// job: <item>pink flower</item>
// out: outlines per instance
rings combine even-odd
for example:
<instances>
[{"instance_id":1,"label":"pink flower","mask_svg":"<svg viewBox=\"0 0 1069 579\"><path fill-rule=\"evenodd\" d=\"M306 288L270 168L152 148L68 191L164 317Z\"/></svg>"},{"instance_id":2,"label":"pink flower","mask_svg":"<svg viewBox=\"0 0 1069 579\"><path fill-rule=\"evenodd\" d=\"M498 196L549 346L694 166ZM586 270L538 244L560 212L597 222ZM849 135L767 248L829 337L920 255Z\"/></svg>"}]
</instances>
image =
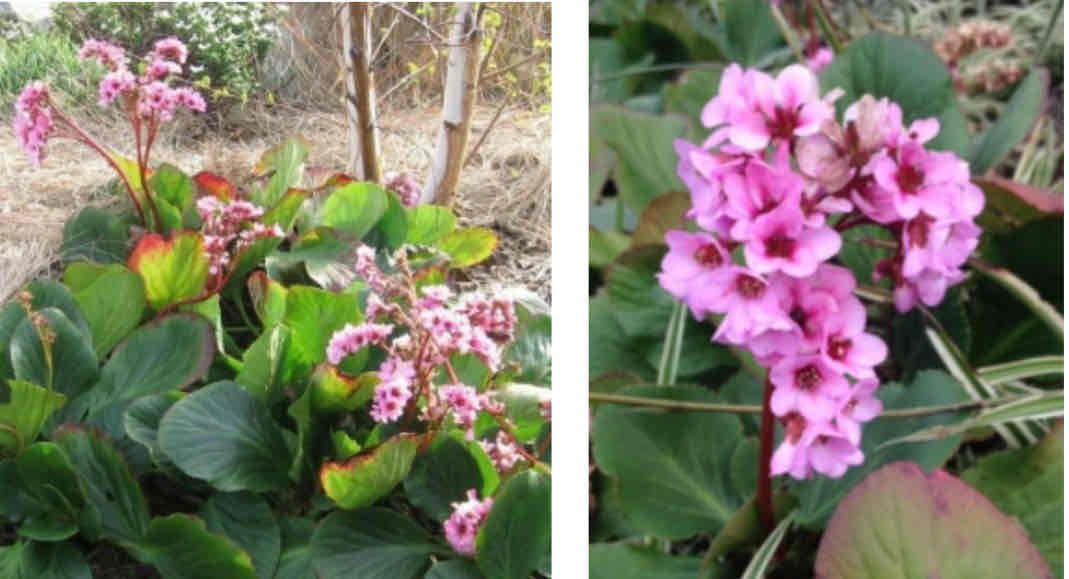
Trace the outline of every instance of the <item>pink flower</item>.
<instances>
[{"instance_id":1,"label":"pink flower","mask_svg":"<svg viewBox=\"0 0 1069 579\"><path fill-rule=\"evenodd\" d=\"M48 86L39 80L26 85L15 103L15 113L13 124L15 134L20 146L35 165L39 165L44 157L44 147L49 137L53 134L54 126L51 107L49 103Z\"/></svg>"},{"instance_id":2,"label":"pink flower","mask_svg":"<svg viewBox=\"0 0 1069 579\"><path fill-rule=\"evenodd\" d=\"M87 39L79 50L78 56L82 60L86 60L94 58L111 71L114 72L126 69L128 61L122 48L108 42L94 39Z\"/></svg>"},{"instance_id":3,"label":"pink flower","mask_svg":"<svg viewBox=\"0 0 1069 579\"><path fill-rule=\"evenodd\" d=\"M860 449L830 423L808 421L796 412L785 417L785 435L783 441L773 454L770 471L773 475L788 474L797 479L807 479L815 472L834 478L840 478L850 466L856 466L863 462L864 456Z\"/></svg>"},{"instance_id":4,"label":"pink flower","mask_svg":"<svg viewBox=\"0 0 1069 579\"><path fill-rule=\"evenodd\" d=\"M845 378L826 364L820 356L807 355L781 361L773 367L770 373L770 380L775 387L771 399L771 409L777 416L785 416L794 409L810 421L825 422L834 417L840 398L849 392L849 384Z\"/></svg>"},{"instance_id":5,"label":"pink flower","mask_svg":"<svg viewBox=\"0 0 1069 579\"><path fill-rule=\"evenodd\" d=\"M463 502L452 503L454 511L442 526L447 540L454 550L460 554L470 556L474 555L476 550L475 541L479 528L488 515L493 503L492 498L488 497L482 501L477 500L478 495L476 489L468 489L467 494L468 499Z\"/></svg>"},{"instance_id":6,"label":"pink flower","mask_svg":"<svg viewBox=\"0 0 1069 579\"><path fill-rule=\"evenodd\" d=\"M188 51L184 43L175 37L171 36L157 41L150 56L163 59L168 59L176 62L180 64L185 64L188 55Z\"/></svg>"},{"instance_id":7,"label":"pink flower","mask_svg":"<svg viewBox=\"0 0 1069 579\"><path fill-rule=\"evenodd\" d=\"M964 279L964 273L959 270L954 270L947 272L926 269L919 274L912 277L904 278L896 284L893 293L893 297L896 308L899 312L906 312L913 308L918 301L928 306L936 306L942 301L948 287L957 283Z\"/></svg>"},{"instance_id":8,"label":"pink flower","mask_svg":"<svg viewBox=\"0 0 1069 579\"><path fill-rule=\"evenodd\" d=\"M338 365L347 356L369 345L381 345L393 331L394 326L389 324L362 323L356 326L348 324L333 334L327 348L327 361L333 365Z\"/></svg>"},{"instance_id":9,"label":"pink flower","mask_svg":"<svg viewBox=\"0 0 1069 579\"><path fill-rule=\"evenodd\" d=\"M818 425L816 429L818 433L810 445L808 451L808 460L814 471L832 478L840 478L850 466L860 465L864 460L864 455L857 444L850 441L848 437L831 425Z\"/></svg>"},{"instance_id":10,"label":"pink flower","mask_svg":"<svg viewBox=\"0 0 1069 579\"><path fill-rule=\"evenodd\" d=\"M411 363L391 356L379 367L378 376L381 382L376 387L370 414L371 418L379 423L388 423L395 422L401 418L405 408L412 396L411 386L415 376L415 369Z\"/></svg>"},{"instance_id":11,"label":"pink flower","mask_svg":"<svg viewBox=\"0 0 1069 579\"><path fill-rule=\"evenodd\" d=\"M479 411L484 407L484 400L473 387L461 384L438 386L438 393L444 403L451 408L453 417L457 425L467 431L469 440L474 438L473 428Z\"/></svg>"},{"instance_id":12,"label":"pink flower","mask_svg":"<svg viewBox=\"0 0 1069 579\"><path fill-rule=\"evenodd\" d=\"M836 315L843 300L855 299L851 294L855 284L850 270L822 263L814 275L803 279L793 278L779 273L769 277L770 286L777 296L777 302L781 310L787 313L792 323L788 330L770 330L753 337L748 344L749 349L764 363L772 366L784 356L793 357L803 353L816 353L821 346L824 325L831 316Z\"/></svg>"},{"instance_id":13,"label":"pink flower","mask_svg":"<svg viewBox=\"0 0 1069 579\"><path fill-rule=\"evenodd\" d=\"M831 63L834 58L834 53L829 47L821 46L810 54L806 56L806 67L814 74L819 74L827 65Z\"/></svg>"},{"instance_id":14,"label":"pink flower","mask_svg":"<svg viewBox=\"0 0 1069 579\"><path fill-rule=\"evenodd\" d=\"M780 307L775 292L770 290L768 282L754 272L738 266L729 266L725 275L717 278L717 284L709 289L706 295L700 296L699 308L715 312L722 312L726 314L713 337L714 340L740 345L744 344L754 337L770 330L791 330L795 324Z\"/></svg>"},{"instance_id":15,"label":"pink flower","mask_svg":"<svg viewBox=\"0 0 1069 579\"><path fill-rule=\"evenodd\" d=\"M724 180L724 189L727 199L726 214L735 220L730 231L731 238L736 241L748 241L753 235L752 229L755 223L781 206L799 206L805 186L803 179L783 165L770 165L756 160L748 163L743 171L727 175Z\"/></svg>"},{"instance_id":16,"label":"pink flower","mask_svg":"<svg viewBox=\"0 0 1069 579\"><path fill-rule=\"evenodd\" d=\"M518 461L524 460L519 451L517 445L510 441L509 437L502 431L498 431L495 441L487 441L483 440L479 441L479 445L487 454L493 463L496 470L502 473L506 472L512 469Z\"/></svg>"},{"instance_id":17,"label":"pink flower","mask_svg":"<svg viewBox=\"0 0 1069 579\"><path fill-rule=\"evenodd\" d=\"M133 74L126 70L120 70L107 74L98 84L99 106L106 106L116 99L120 93L132 91L136 88L136 79Z\"/></svg>"},{"instance_id":18,"label":"pink flower","mask_svg":"<svg viewBox=\"0 0 1069 579\"><path fill-rule=\"evenodd\" d=\"M684 231L670 231L664 236L670 250L662 260L661 271L657 276L660 284L667 292L690 307L696 318L702 319L712 311L706 304L707 300L701 298L725 271L725 267L732 264L730 254L713 236L703 233L692 234Z\"/></svg>"},{"instance_id":19,"label":"pink flower","mask_svg":"<svg viewBox=\"0 0 1069 579\"><path fill-rule=\"evenodd\" d=\"M754 223L750 230L750 240L746 243L744 251L747 263L757 273L765 274L781 271L790 276L799 278L809 276L815 272L819 264L837 254L842 244L839 234L828 227L811 228L805 227L804 216L798 206L783 204Z\"/></svg>"},{"instance_id":20,"label":"pink flower","mask_svg":"<svg viewBox=\"0 0 1069 579\"><path fill-rule=\"evenodd\" d=\"M162 58L156 57L149 64L144 75L147 82L162 80L169 76L181 74L182 70L181 66L174 62Z\"/></svg>"},{"instance_id":21,"label":"pink flower","mask_svg":"<svg viewBox=\"0 0 1069 579\"><path fill-rule=\"evenodd\" d=\"M956 216L954 204L962 195L961 188L969 179L967 164L952 153L928 152L920 144L909 142L901 147L896 158L886 153L872 159L872 173L877 183L891 193L891 200L900 218L911 219L922 211L936 218L951 218ZM976 204L970 204L970 210Z\"/></svg>"},{"instance_id":22,"label":"pink flower","mask_svg":"<svg viewBox=\"0 0 1069 579\"><path fill-rule=\"evenodd\" d=\"M866 317L865 308L856 297L850 296L849 300L841 303L839 311L826 319L823 325L821 351L825 364L835 372L849 374L859 379L874 377L874 367L886 360L888 350L884 342L877 336L864 332Z\"/></svg>"},{"instance_id":23,"label":"pink flower","mask_svg":"<svg viewBox=\"0 0 1069 579\"><path fill-rule=\"evenodd\" d=\"M913 277L920 275L926 268L937 271L946 271L958 268L965 263L972 252L979 244L980 228L970 221L944 221L940 222L921 212L914 218L906 222L902 229L902 246L904 253L902 268L902 276Z\"/></svg>"},{"instance_id":24,"label":"pink flower","mask_svg":"<svg viewBox=\"0 0 1069 579\"><path fill-rule=\"evenodd\" d=\"M848 396L844 398L835 418L835 424L849 442L855 445L860 444L861 434L861 423L870 421L880 414L883 408L882 403L874 394L879 385L878 381L874 379L865 379L856 383Z\"/></svg>"},{"instance_id":25,"label":"pink flower","mask_svg":"<svg viewBox=\"0 0 1069 579\"><path fill-rule=\"evenodd\" d=\"M172 118L174 109L177 104L177 99L174 91L164 83L159 81L154 81L142 86L140 96L137 103L137 112L143 118L150 118L154 115L158 115L161 120L168 121Z\"/></svg>"},{"instance_id":26,"label":"pink flower","mask_svg":"<svg viewBox=\"0 0 1069 579\"><path fill-rule=\"evenodd\" d=\"M732 172L741 170L744 158L738 155L728 155L721 151L712 152L678 138L674 143L679 159L676 172L690 191L692 206L687 215L705 229L725 235L730 229L731 219L725 216L723 212L726 202L723 186L724 177Z\"/></svg>"},{"instance_id":27,"label":"pink flower","mask_svg":"<svg viewBox=\"0 0 1069 579\"><path fill-rule=\"evenodd\" d=\"M422 188L414 177L406 173L397 173L391 172L384 175L384 185L387 190L394 191L399 196L401 203L405 206L410 207L417 206L422 195Z\"/></svg>"},{"instance_id":28,"label":"pink flower","mask_svg":"<svg viewBox=\"0 0 1069 579\"><path fill-rule=\"evenodd\" d=\"M206 104L203 98L199 92L193 89L186 87L175 89L174 93L177 104L183 106L192 111L199 112L204 112L206 109Z\"/></svg>"}]
</instances>

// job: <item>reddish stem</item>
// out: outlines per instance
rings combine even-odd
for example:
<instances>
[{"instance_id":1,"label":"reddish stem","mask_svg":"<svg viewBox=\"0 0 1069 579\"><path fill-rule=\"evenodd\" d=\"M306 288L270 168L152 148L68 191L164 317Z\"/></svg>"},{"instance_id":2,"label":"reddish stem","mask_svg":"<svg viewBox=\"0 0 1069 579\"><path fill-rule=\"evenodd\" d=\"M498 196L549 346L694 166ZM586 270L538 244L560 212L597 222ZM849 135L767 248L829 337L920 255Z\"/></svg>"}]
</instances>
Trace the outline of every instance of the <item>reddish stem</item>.
<instances>
[{"instance_id":1,"label":"reddish stem","mask_svg":"<svg viewBox=\"0 0 1069 579\"><path fill-rule=\"evenodd\" d=\"M775 422L770 406L772 386L770 379L766 378L765 382L761 424L756 503L759 517L766 529L770 531L774 528L775 523L772 502L772 491L770 465L774 440Z\"/></svg>"}]
</instances>

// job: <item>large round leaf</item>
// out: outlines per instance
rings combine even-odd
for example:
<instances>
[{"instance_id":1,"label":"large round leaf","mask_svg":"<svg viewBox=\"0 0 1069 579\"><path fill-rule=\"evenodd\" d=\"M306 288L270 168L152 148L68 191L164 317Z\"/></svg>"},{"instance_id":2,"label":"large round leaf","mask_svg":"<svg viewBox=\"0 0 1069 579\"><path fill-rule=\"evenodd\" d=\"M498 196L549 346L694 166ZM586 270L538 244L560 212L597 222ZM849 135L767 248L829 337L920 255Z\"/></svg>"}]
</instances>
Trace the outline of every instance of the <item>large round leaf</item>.
<instances>
[{"instance_id":1,"label":"large round leaf","mask_svg":"<svg viewBox=\"0 0 1069 579\"><path fill-rule=\"evenodd\" d=\"M97 360L88 332L83 332L59 309L50 307L36 312L44 327L38 328L29 317L24 319L17 328L11 342L11 361L15 377L20 380L31 382L73 397L84 392L97 377L98 371ZM42 337L49 333L55 338L47 345Z\"/></svg>"},{"instance_id":2,"label":"large round leaf","mask_svg":"<svg viewBox=\"0 0 1069 579\"><path fill-rule=\"evenodd\" d=\"M497 484L497 476L495 471L484 472L469 446L456 438L446 434L438 437L427 451L416 458L410 474L404 482L406 492L410 501L439 521L444 521L452 512L451 503L464 501L468 489L475 489L485 496L490 489L486 488ZM487 482L483 477L494 479Z\"/></svg>"},{"instance_id":3,"label":"large round leaf","mask_svg":"<svg viewBox=\"0 0 1069 579\"><path fill-rule=\"evenodd\" d=\"M605 404L599 408L595 418L592 438L597 465L607 474L615 478L621 504L636 526L658 536L669 537L686 537L699 532L715 533L735 512L752 492L752 477L742 489L735 486L730 475L731 458L744 439L742 424L736 416L716 413L673 413ZM665 388L642 387L625 390L626 394L705 402L716 402L716 395L710 391L687 387Z\"/></svg>"},{"instance_id":4,"label":"large round leaf","mask_svg":"<svg viewBox=\"0 0 1069 579\"><path fill-rule=\"evenodd\" d=\"M64 405L66 398L62 395L32 383L15 380L9 380L6 386L0 383L0 393L7 393L9 402L0 405L0 424L7 428L0 428L0 455L13 455L36 439L43 426L50 416Z\"/></svg>"},{"instance_id":5,"label":"large round leaf","mask_svg":"<svg viewBox=\"0 0 1069 579\"><path fill-rule=\"evenodd\" d=\"M203 521L195 517L179 513L153 519L144 537L135 543L136 553L140 559L155 566L163 576L172 579L256 579L250 556L225 537L208 531Z\"/></svg>"},{"instance_id":6,"label":"large round leaf","mask_svg":"<svg viewBox=\"0 0 1069 579\"><path fill-rule=\"evenodd\" d=\"M342 230L356 238L360 238L369 232L385 213L388 203L386 190L374 183L350 183L334 191L325 201L321 213L323 217L321 221L322 225Z\"/></svg>"},{"instance_id":7,"label":"large round leaf","mask_svg":"<svg viewBox=\"0 0 1069 579\"><path fill-rule=\"evenodd\" d=\"M633 111L622 107L600 106L592 109L590 114L591 140L598 139L606 144L616 155L618 159L612 178L621 199L635 214L640 214L651 200L667 192L684 190L685 186L676 173L678 158L673 145L675 140L685 136L688 130L688 121L679 115L657 116ZM710 97L716 87L709 87Z\"/></svg>"},{"instance_id":8,"label":"large round leaf","mask_svg":"<svg viewBox=\"0 0 1069 579\"><path fill-rule=\"evenodd\" d=\"M64 282L74 294L74 298L85 315L93 340L93 346L99 358L103 358L118 343L136 328L141 319L146 303L143 284L140 277L124 266L119 264L103 265L79 261L68 266L64 273Z\"/></svg>"},{"instance_id":9,"label":"large round leaf","mask_svg":"<svg viewBox=\"0 0 1069 579\"><path fill-rule=\"evenodd\" d=\"M19 546L11 547L18 550L18 572L13 575L14 579L92 579L92 574L83 554L74 544L69 542L59 543L38 543L32 542ZM0 571L5 571L4 564L0 561ZM2 575L7 578L12 575Z\"/></svg>"},{"instance_id":10,"label":"large round leaf","mask_svg":"<svg viewBox=\"0 0 1069 579\"><path fill-rule=\"evenodd\" d=\"M897 462L886 466L868 476L840 503L822 538L815 565L815 576L821 579L851 579L861 577L876 579L900 577L938 577L942 579L970 579L980 577L1004 577L1053 578L1052 573L1017 522L998 511L983 495L942 470L928 474L915 463Z\"/></svg>"},{"instance_id":11,"label":"large round leaf","mask_svg":"<svg viewBox=\"0 0 1069 579\"><path fill-rule=\"evenodd\" d=\"M551 481L549 476L532 470L527 470L517 474L505 482L500 492L495 496L491 511L481 526L476 538L476 562L488 579L525 579L545 561L550 548L551 526Z\"/></svg>"},{"instance_id":12,"label":"large round leaf","mask_svg":"<svg viewBox=\"0 0 1069 579\"><path fill-rule=\"evenodd\" d=\"M405 209L408 226L405 243L424 245L432 245L446 235L454 231L456 227L456 218L448 208L431 205L420 205Z\"/></svg>"},{"instance_id":13,"label":"large round leaf","mask_svg":"<svg viewBox=\"0 0 1069 579\"><path fill-rule=\"evenodd\" d=\"M306 286L293 286L286 295L286 311L283 324L291 330L290 344L286 354L282 381L285 383L306 375L318 364L325 360L327 346L334 332L341 329L347 323L358 324L364 320L356 296L348 294L338 294Z\"/></svg>"},{"instance_id":14,"label":"large round leaf","mask_svg":"<svg viewBox=\"0 0 1069 579\"><path fill-rule=\"evenodd\" d=\"M274 576L281 549L281 532L270 506L262 497L248 492L219 493L212 496L202 507L201 514L209 531L229 538L250 555L258 578L269 579Z\"/></svg>"},{"instance_id":15,"label":"large round leaf","mask_svg":"<svg viewBox=\"0 0 1069 579\"><path fill-rule=\"evenodd\" d=\"M482 579L484 577L476 565L470 559L453 559L435 563L426 575L425 579Z\"/></svg>"},{"instance_id":16,"label":"large round leaf","mask_svg":"<svg viewBox=\"0 0 1069 579\"><path fill-rule=\"evenodd\" d=\"M692 556L671 555L656 549L622 543L600 543L590 545L589 562L589 579L693 579L698 576L702 559Z\"/></svg>"},{"instance_id":17,"label":"large round leaf","mask_svg":"<svg viewBox=\"0 0 1069 579\"><path fill-rule=\"evenodd\" d=\"M210 263L204 249L202 236L196 232L189 231L174 234L168 240L157 234L150 234L143 237L129 257L128 264L129 268L140 275L144 283L147 301L155 309L159 310L171 305L200 296L206 287Z\"/></svg>"},{"instance_id":18,"label":"large round leaf","mask_svg":"<svg viewBox=\"0 0 1069 579\"><path fill-rule=\"evenodd\" d=\"M352 509L370 505L388 493L407 476L412 466L420 440L416 435L400 434L372 449L342 462L326 462L320 470L320 480L326 495L344 509Z\"/></svg>"},{"instance_id":19,"label":"large round leaf","mask_svg":"<svg viewBox=\"0 0 1069 579\"><path fill-rule=\"evenodd\" d=\"M110 404L149 395L163 393L184 388L202 377L208 370L214 357L215 346L211 324L205 317L192 313L180 313L170 315L138 329L119 345L101 372L100 379L92 391L94 410Z\"/></svg>"},{"instance_id":20,"label":"large round leaf","mask_svg":"<svg viewBox=\"0 0 1069 579\"><path fill-rule=\"evenodd\" d=\"M131 439L145 447L153 461L156 465L170 464L160 447L158 441L158 432L160 421L164 415L174 403L181 399L182 393L177 392L140 397L125 408L122 418L122 427L127 436Z\"/></svg>"},{"instance_id":21,"label":"large round leaf","mask_svg":"<svg viewBox=\"0 0 1069 579\"><path fill-rule=\"evenodd\" d=\"M86 510L82 518L81 529L91 538L104 538L122 541L132 541L141 537L148 526L149 513L146 501L136 480L125 461L111 442L99 433L78 427L64 426L55 433L54 440L65 452L83 484L86 492Z\"/></svg>"},{"instance_id":22,"label":"large round leaf","mask_svg":"<svg viewBox=\"0 0 1069 579\"><path fill-rule=\"evenodd\" d=\"M275 579L304 579L313 576L311 548L311 539L315 529L315 522L308 518L289 517L280 520L281 536L281 553Z\"/></svg>"},{"instance_id":23,"label":"large round leaf","mask_svg":"<svg viewBox=\"0 0 1069 579\"><path fill-rule=\"evenodd\" d=\"M379 508L368 508L350 512L335 512L322 521L313 536L311 547L313 563L321 579L347 579L357 577L389 577L395 579L421 579L429 566L431 554L449 554L447 550L433 542L427 532L410 519L394 512Z\"/></svg>"},{"instance_id":24,"label":"large round leaf","mask_svg":"<svg viewBox=\"0 0 1069 579\"><path fill-rule=\"evenodd\" d=\"M172 406L160 421L158 440L163 451L185 474L208 481L219 490L228 491L248 490L261 492L275 490L287 484L291 456L282 432L263 402L234 382L223 381L202 388Z\"/></svg>"},{"instance_id":25,"label":"large round leaf","mask_svg":"<svg viewBox=\"0 0 1069 579\"><path fill-rule=\"evenodd\" d=\"M449 256L452 267L457 268L464 268L473 266L489 258L498 244L498 239L495 233L487 228L478 227L458 230L443 236L437 243L437 247Z\"/></svg>"},{"instance_id":26,"label":"large round leaf","mask_svg":"<svg viewBox=\"0 0 1069 579\"><path fill-rule=\"evenodd\" d=\"M43 541L56 541L63 540L77 533L79 518L86 498L73 467L62 449L52 442L39 442L30 446L17 457L19 486L27 490L41 510L27 517L19 527L19 535Z\"/></svg>"},{"instance_id":27,"label":"large round leaf","mask_svg":"<svg viewBox=\"0 0 1069 579\"><path fill-rule=\"evenodd\" d=\"M72 218L67 221L63 228L63 239L60 249L61 258L67 262L84 259L99 263L122 263L126 257L129 229L123 219L109 212L96 207L85 207Z\"/></svg>"}]
</instances>

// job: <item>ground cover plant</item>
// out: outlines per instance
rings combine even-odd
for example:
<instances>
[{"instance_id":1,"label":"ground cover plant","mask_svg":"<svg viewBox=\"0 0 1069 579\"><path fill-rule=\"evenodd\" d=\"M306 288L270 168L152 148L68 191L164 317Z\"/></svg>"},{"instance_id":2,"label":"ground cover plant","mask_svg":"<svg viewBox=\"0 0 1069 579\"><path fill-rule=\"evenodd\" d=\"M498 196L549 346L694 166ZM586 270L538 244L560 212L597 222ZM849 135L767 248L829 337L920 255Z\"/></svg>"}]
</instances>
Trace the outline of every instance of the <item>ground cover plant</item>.
<instances>
[{"instance_id":1,"label":"ground cover plant","mask_svg":"<svg viewBox=\"0 0 1069 579\"><path fill-rule=\"evenodd\" d=\"M1005 158L1034 164L1054 91L1042 52L1001 86L965 82L956 55L1005 42L998 26L948 22L961 37L953 50L882 30L852 31L820 2L728 3L593 3L592 11L590 399L593 408L590 577L1062 577L1062 443L1062 200L1047 175L1019 173ZM965 116L972 90L1003 94L1002 116L978 125ZM1060 157L1060 143L1047 141L1044 148Z\"/></svg>"},{"instance_id":2,"label":"ground cover plant","mask_svg":"<svg viewBox=\"0 0 1069 579\"><path fill-rule=\"evenodd\" d=\"M10 543L0 547L0 576L89 578L90 564L104 551L138 576L189 577L526 577L549 575L550 417L550 321L547 304L529 292L509 288L456 291L455 275L491 257L498 239L486 228L459 228L450 209L417 203L404 179L385 187L339 174L303 170L311 143L293 136L264 153L254 171L258 179L242 187L208 170L189 176L172 165L152 163L152 148L161 124L205 106L197 89L175 83L189 55L181 40L165 37L138 60L118 46L90 39L80 53L107 69L96 96L128 118L137 151L127 157L85 131L51 99L47 83L33 82L20 93L14 120L16 137L32 161L48 164L47 151L59 139L73 139L103 156L116 172L128 201L122 214L85 207L65 225L61 281L33 280L0 310L0 469L7 492L0 502L0 520Z\"/></svg>"}]
</instances>

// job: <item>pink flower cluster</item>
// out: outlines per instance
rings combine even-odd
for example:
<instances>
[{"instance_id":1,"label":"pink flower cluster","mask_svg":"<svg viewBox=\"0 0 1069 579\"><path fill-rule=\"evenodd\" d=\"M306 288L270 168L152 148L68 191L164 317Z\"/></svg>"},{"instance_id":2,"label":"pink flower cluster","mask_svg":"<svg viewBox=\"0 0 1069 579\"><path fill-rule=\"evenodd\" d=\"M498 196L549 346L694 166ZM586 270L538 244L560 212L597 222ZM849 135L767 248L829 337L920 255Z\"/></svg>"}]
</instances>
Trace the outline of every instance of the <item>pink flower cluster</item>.
<instances>
[{"instance_id":1,"label":"pink flower cluster","mask_svg":"<svg viewBox=\"0 0 1069 579\"><path fill-rule=\"evenodd\" d=\"M47 85L40 81L29 83L23 90L15 103L14 130L18 142L33 163L39 165L44 157L44 146L50 136L53 132L54 126Z\"/></svg>"},{"instance_id":2,"label":"pink flower cluster","mask_svg":"<svg viewBox=\"0 0 1069 579\"><path fill-rule=\"evenodd\" d=\"M478 492L474 489L469 489L467 493L468 499L463 502L452 503L454 511L443 524L444 532L447 540L454 550L463 555L471 556L475 554L475 540L480 527L488 515L493 504L492 498L488 497L480 502L478 498Z\"/></svg>"},{"instance_id":3,"label":"pink flower cluster","mask_svg":"<svg viewBox=\"0 0 1069 579\"><path fill-rule=\"evenodd\" d=\"M866 309L853 293L857 285L851 271L827 262L840 252L842 229L866 223L884 225L899 237L898 252L879 266L873 277L887 275L894 281L896 306L904 312L920 301L931 306L941 301L947 286L962 280L961 267L977 243L979 230L971 220L982 210L983 194L970 182L967 165L951 153L932 152L922 146L938 132L938 121L925 119L904 127L899 106L867 96L846 110L844 127L836 124L832 102L842 94L838 89L821 98L816 78L803 65L790 65L775 77L733 65L723 72L718 94L703 108L702 121L713 132L701 146L678 140L679 174L691 192L692 206L687 214L703 231L671 231L665 237L669 248L658 277L663 289L686 304L697 318L722 315L713 340L748 348L769 371L772 411L785 426L785 438L771 461L772 472L805 479L815 472L835 478L862 461L860 425L878 415L882 405L874 395L878 382L874 368L888 356L881 338L866 332ZM743 266L732 260L735 249L741 249Z\"/></svg>"},{"instance_id":4,"label":"pink flower cluster","mask_svg":"<svg viewBox=\"0 0 1069 579\"><path fill-rule=\"evenodd\" d=\"M99 105L106 106L122 95L131 95L137 115L144 119L171 120L176 108L180 106L202 113L207 106L203 98L197 91L187 87L173 89L165 81L168 77L180 75L188 54L185 45L175 37L158 40L153 49L146 57L145 73L138 78L127 68L128 61L122 49L105 41L90 39L84 43L79 53L81 59L96 59L109 69L109 73L101 81L98 87Z\"/></svg>"},{"instance_id":5,"label":"pink flower cluster","mask_svg":"<svg viewBox=\"0 0 1069 579\"><path fill-rule=\"evenodd\" d=\"M380 383L376 388L370 415L375 422L384 423L395 422L401 418L407 405L413 394L412 387L415 377L415 370L410 362L394 358L390 358L380 366L378 373Z\"/></svg>"},{"instance_id":6,"label":"pink flower cluster","mask_svg":"<svg viewBox=\"0 0 1069 579\"><path fill-rule=\"evenodd\" d=\"M502 431L499 430L494 441L483 440L479 441L479 445L486 453L493 463L496 470L502 473L506 472L513 468L517 462L523 460L523 456L519 451L517 444L512 440Z\"/></svg>"},{"instance_id":7,"label":"pink flower cluster","mask_svg":"<svg viewBox=\"0 0 1069 579\"><path fill-rule=\"evenodd\" d=\"M230 263L232 254L236 256L260 239L284 237L284 233L278 225L266 226L254 220L263 216L265 210L253 204L242 200L223 201L213 196L204 196L196 200L196 207L201 218L205 251L211 260L210 275L214 277L220 275Z\"/></svg>"},{"instance_id":8,"label":"pink flower cluster","mask_svg":"<svg viewBox=\"0 0 1069 579\"><path fill-rule=\"evenodd\" d=\"M422 192L422 188L412 175L405 173L399 173L391 172L384 175L385 188L396 193L399 197L402 204L408 207L412 207L418 205Z\"/></svg>"}]
</instances>

